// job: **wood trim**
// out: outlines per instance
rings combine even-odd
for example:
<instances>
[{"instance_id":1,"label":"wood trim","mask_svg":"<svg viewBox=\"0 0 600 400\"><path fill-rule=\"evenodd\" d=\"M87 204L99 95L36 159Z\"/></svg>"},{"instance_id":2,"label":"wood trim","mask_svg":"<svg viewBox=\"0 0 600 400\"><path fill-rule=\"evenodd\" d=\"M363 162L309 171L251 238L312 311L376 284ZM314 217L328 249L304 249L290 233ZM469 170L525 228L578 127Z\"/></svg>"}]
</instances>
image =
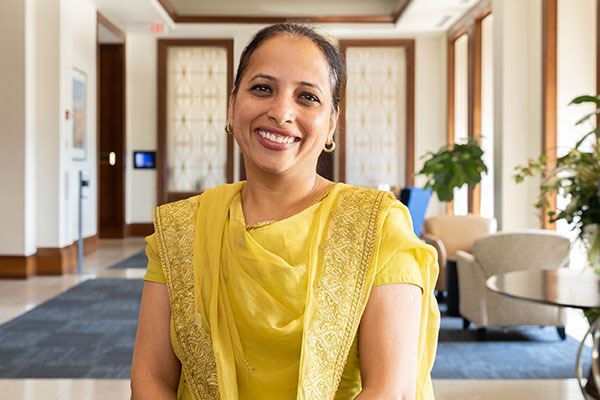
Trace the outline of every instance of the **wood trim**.
<instances>
[{"instance_id":1,"label":"wood trim","mask_svg":"<svg viewBox=\"0 0 600 400\"><path fill-rule=\"evenodd\" d=\"M233 60L234 44L233 40L229 40L224 44L227 49L227 74L228 78L227 83L227 104L229 101L229 96L232 92L233 88L234 71ZM234 183L234 136L227 134L227 167L226 175L228 183Z\"/></svg>"},{"instance_id":2,"label":"wood trim","mask_svg":"<svg viewBox=\"0 0 600 400\"><path fill-rule=\"evenodd\" d=\"M97 251L99 246L99 234L95 234L95 235L87 237L84 238L84 255L87 255L93 253Z\"/></svg>"},{"instance_id":3,"label":"wood trim","mask_svg":"<svg viewBox=\"0 0 600 400\"><path fill-rule=\"evenodd\" d=\"M477 3L462 17L448 29L447 36L449 41L453 41L455 40L467 31L468 27L476 21L482 20L492 12L492 7L491 0L482 0Z\"/></svg>"},{"instance_id":4,"label":"wood trim","mask_svg":"<svg viewBox=\"0 0 600 400\"><path fill-rule=\"evenodd\" d=\"M120 39L124 42L126 41L126 34L114 24L105 16L101 13L102 12L97 11L97 25L101 24L103 25Z\"/></svg>"},{"instance_id":5,"label":"wood trim","mask_svg":"<svg viewBox=\"0 0 600 400\"><path fill-rule=\"evenodd\" d=\"M78 240L69 245L59 248L38 248L36 256L37 260L37 275L60 275L69 274L77 272L78 264ZM99 243L99 234L86 237L83 239L84 255L87 255L97 251Z\"/></svg>"},{"instance_id":6,"label":"wood trim","mask_svg":"<svg viewBox=\"0 0 600 400\"><path fill-rule=\"evenodd\" d=\"M127 225L127 237L143 237L148 236L154 233L154 227L153 223L132 223Z\"/></svg>"},{"instance_id":7,"label":"wood trim","mask_svg":"<svg viewBox=\"0 0 600 400\"><path fill-rule=\"evenodd\" d=\"M412 0L399 0L394 9L391 15L393 22L396 23L404 12Z\"/></svg>"},{"instance_id":8,"label":"wood trim","mask_svg":"<svg viewBox=\"0 0 600 400\"><path fill-rule=\"evenodd\" d=\"M0 256L0 279L27 279L33 277L36 273L36 255L31 255L29 256Z\"/></svg>"},{"instance_id":9,"label":"wood trim","mask_svg":"<svg viewBox=\"0 0 600 400\"><path fill-rule=\"evenodd\" d=\"M478 137L478 142L481 143L481 104L482 20L491 14L492 10L491 0L482 0L474 6L458 21L448 30L447 96L447 144L454 144L455 100L455 41L466 33L468 41L468 97L467 101L468 107L467 131L469 138ZM468 212L479 215L481 206L481 188L479 184L468 192ZM446 203L446 210L447 214L453 214L454 201Z\"/></svg>"},{"instance_id":10,"label":"wood trim","mask_svg":"<svg viewBox=\"0 0 600 400\"><path fill-rule=\"evenodd\" d=\"M160 205L171 201L167 188L168 188L167 149L166 103L167 85L167 51L170 46L205 46L224 47L227 51L227 69L228 73L227 90L229 94L233 86L233 39L160 39L156 42L158 47L157 54L157 77L158 81L157 88L157 151L156 155L157 167L157 203ZM228 183L233 182L234 162L234 142L231 136L227 134L227 150L226 178ZM188 197L197 193L184 194ZM179 197L180 193L176 193L175 196Z\"/></svg>"},{"instance_id":11,"label":"wood trim","mask_svg":"<svg viewBox=\"0 0 600 400\"><path fill-rule=\"evenodd\" d=\"M477 138L478 145L481 145L481 110L482 88L482 22L483 18L478 18L468 31L469 60L468 99L469 108L468 133L469 138ZM468 212L476 215L480 215L481 203L481 184L477 184L473 189L468 191Z\"/></svg>"},{"instance_id":12,"label":"wood trim","mask_svg":"<svg viewBox=\"0 0 600 400\"><path fill-rule=\"evenodd\" d=\"M542 104L542 153L548 156L546 167L547 171L555 166L557 154L557 0L544 0L542 4ZM547 212L544 208L542 215L542 225L543 229L556 230L555 223L550 223ZM556 196L550 196L548 199L550 209L555 210L557 205L556 200Z\"/></svg>"},{"instance_id":13,"label":"wood trim","mask_svg":"<svg viewBox=\"0 0 600 400\"><path fill-rule=\"evenodd\" d=\"M95 61L96 65L96 121L95 120L96 133L95 137L96 141L96 228L98 232L100 228L100 200L99 198L100 190L100 120L100 55L99 28L100 22L100 14L97 10L96 37L96 57Z\"/></svg>"},{"instance_id":14,"label":"wood trim","mask_svg":"<svg viewBox=\"0 0 600 400\"><path fill-rule=\"evenodd\" d=\"M337 168L337 177L339 182L346 182L346 123L345 119L346 111L346 94L344 89L339 106L339 113L337 128L337 132L335 133L337 146L337 166L335 161L335 157L333 158L334 162L333 171L334 169L334 177L336 168ZM340 50L344 57L344 64L346 61L346 55L347 47L344 46L344 41L340 40L339 44ZM347 81L347 77L343 87L345 88Z\"/></svg>"},{"instance_id":15,"label":"wood trim","mask_svg":"<svg viewBox=\"0 0 600 400\"><path fill-rule=\"evenodd\" d=\"M70 245L60 248L38 248L37 255L37 275L63 275L73 273L77 271L77 242L75 242Z\"/></svg>"},{"instance_id":16,"label":"wood trim","mask_svg":"<svg viewBox=\"0 0 600 400\"><path fill-rule=\"evenodd\" d=\"M171 2L170 0L157 0L160 5L171 18L174 22L178 22L176 20L178 16L177 12L174 6Z\"/></svg>"},{"instance_id":17,"label":"wood trim","mask_svg":"<svg viewBox=\"0 0 600 400\"><path fill-rule=\"evenodd\" d=\"M406 119L406 149L405 182L406 186L414 186L415 160L415 72L416 68L415 49L415 44L414 40L405 46L407 59L407 80Z\"/></svg>"},{"instance_id":18,"label":"wood trim","mask_svg":"<svg viewBox=\"0 0 600 400\"><path fill-rule=\"evenodd\" d=\"M415 109L415 39L345 39L339 41L340 49L345 57L348 47L404 47L407 59L407 90L406 94L407 98L406 105L406 162L405 169L406 173L405 180L407 186L414 185L414 173L415 149L414 145ZM346 95L341 99L340 106L340 117L338 123L338 135L337 139L338 149L338 180L345 183L346 175L346 125L345 121L346 105Z\"/></svg>"},{"instance_id":19,"label":"wood trim","mask_svg":"<svg viewBox=\"0 0 600 400\"><path fill-rule=\"evenodd\" d=\"M166 104L167 82L167 43L159 39L157 42L157 81L157 147L156 157L157 177L157 206L167 202L167 195L166 184L168 176L166 156L166 152L167 148L166 143ZM158 0L161 4L169 0Z\"/></svg>"},{"instance_id":20,"label":"wood trim","mask_svg":"<svg viewBox=\"0 0 600 400\"><path fill-rule=\"evenodd\" d=\"M447 128L446 137L448 146L454 144L455 131L454 127L455 123L455 48L454 44L455 40L448 41L447 50ZM446 213L450 215L454 214L454 203L453 200L446 203Z\"/></svg>"},{"instance_id":21,"label":"wood trim","mask_svg":"<svg viewBox=\"0 0 600 400\"><path fill-rule=\"evenodd\" d=\"M268 24L298 21L316 23L380 23L395 24L406 9L412 0L399 0L390 14L386 15L357 15L353 16L343 15L311 16L295 15L297 16L286 16L278 15L265 17L261 16L227 15L182 15L178 13L176 8L170 0L158 0L158 2L175 23L229 23L252 24Z\"/></svg>"}]
</instances>

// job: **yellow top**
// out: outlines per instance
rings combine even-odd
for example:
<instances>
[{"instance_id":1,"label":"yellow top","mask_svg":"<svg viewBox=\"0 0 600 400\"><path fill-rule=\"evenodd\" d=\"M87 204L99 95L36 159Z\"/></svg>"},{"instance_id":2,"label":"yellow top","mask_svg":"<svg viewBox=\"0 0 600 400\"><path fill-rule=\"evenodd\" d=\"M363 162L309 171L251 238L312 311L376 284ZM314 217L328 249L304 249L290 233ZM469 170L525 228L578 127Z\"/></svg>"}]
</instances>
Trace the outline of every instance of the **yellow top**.
<instances>
[{"instance_id":1,"label":"yellow top","mask_svg":"<svg viewBox=\"0 0 600 400\"><path fill-rule=\"evenodd\" d=\"M227 344L215 351L216 358L234 360L235 368L229 371L229 377L223 369L218 370L220 396L224 399L297 399L303 340L308 287L311 280L311 260L322 260L322 255L315 256L315 251L320 252L330 218L341 189L349 186L337 183L326 198L289 218L253 229L246 228L238 186L227 211L221 240L220 259L221 290L225 295L224 307ZM408 211L398 200L390 200L377 235L378 244L374 255L375 275L372 286L394 283L408 283L417 285L424 290L419 346L419 370L417 384L417 399L434 399L429 374L434 360L439 324L439 313L432 292L437 276L437 265L434 250L417 239L413 232ZM355 334L335 398L340 399L353 399L361 390L358 348ZM150 262L144 280L166 283L159 255L157 237L153 234L147 238L146 253ZM197 306L205 321L210 319L209 301L204 293L197 296L205 301L197 301ZM182 375L178 395L178 399L193 399ZM171 337L175 352L179 357L181 352L171 323ZM219 235L211 230L213 226L203 226L206 235ZM194 273L201 273L194 252Z\"/></svg>"}]
</instances>

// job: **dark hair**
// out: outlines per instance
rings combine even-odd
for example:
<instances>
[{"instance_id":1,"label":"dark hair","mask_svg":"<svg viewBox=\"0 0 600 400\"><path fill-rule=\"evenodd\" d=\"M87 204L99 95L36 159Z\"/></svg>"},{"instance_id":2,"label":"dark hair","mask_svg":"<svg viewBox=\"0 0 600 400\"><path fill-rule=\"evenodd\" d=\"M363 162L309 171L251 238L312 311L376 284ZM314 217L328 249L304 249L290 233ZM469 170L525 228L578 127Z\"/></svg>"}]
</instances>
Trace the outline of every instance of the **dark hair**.
<instances>
[{"instance_id":1,"label":"dark hair","mask_svg":"<svg viewBox=\"0 0 600 400\"><path fill-rule=\"evenodd\" d=\"M338 112L339 108L339 102L345 88L346 78L345 62L339 49L332 39L318 32L307 25L295 23L279 23L267 27L257 32L242 53L236 75L232 92L233 97L237 94L242 76L250 63L252 57L255 52L264 42L281 34L287 34L309 39L320 49L328 63L329 67L330 83L332 91L332 105L334 112Z\"/></svg>"}]
</instances>

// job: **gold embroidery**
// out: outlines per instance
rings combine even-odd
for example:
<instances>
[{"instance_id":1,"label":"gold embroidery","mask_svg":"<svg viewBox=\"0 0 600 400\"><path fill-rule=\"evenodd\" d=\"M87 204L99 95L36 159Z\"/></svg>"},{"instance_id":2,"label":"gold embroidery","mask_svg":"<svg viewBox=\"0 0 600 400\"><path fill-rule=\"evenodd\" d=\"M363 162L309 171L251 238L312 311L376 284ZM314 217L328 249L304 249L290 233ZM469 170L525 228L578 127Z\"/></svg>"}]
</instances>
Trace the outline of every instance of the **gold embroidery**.
<instances>
[{"instance_id":1,"label":"gold embroidery","mask_svg":"<svg viewBox=\"0 0 600 400\"><path fill-rule=\"evenodd\" d=\"M306 346L308 367L299 388L299 399L334 399L361 316L368 297L374 273L368 274L376 238L376 230L380 208L383 200L390 193L368 189L352 187L341 192L338 204L331 216L331 223L324 246L324 264L314 289L318 303L316 312L309 324L304 345Z\"/></svg>"},{"instance_id":2,"label":"gold embroidery","mask_svg":"<svg viewBox=\"0 0 600 400\"><path fill-rule=\"evenodd\" d=\"M220 399L217 375L217 371L210 333L206 328L201 316L196 311L196 305L194 297L194 285L193 256L195 229L195 219L198 200L196 196L188 199L164 205L155 209L154 216L154 222L159 245L159 253L168 289L174 326L181 357L182 367L188 388L195 400Z\"/></svg>"}]
</instances>

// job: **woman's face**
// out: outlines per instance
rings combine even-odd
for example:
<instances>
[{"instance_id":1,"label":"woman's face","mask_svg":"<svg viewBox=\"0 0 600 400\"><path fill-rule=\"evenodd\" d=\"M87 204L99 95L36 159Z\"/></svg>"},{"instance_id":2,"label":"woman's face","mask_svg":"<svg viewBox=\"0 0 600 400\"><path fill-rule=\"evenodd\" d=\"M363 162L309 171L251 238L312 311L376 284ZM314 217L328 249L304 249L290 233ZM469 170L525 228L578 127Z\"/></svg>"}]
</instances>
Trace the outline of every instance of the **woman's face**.
<instances>
[{"instance_id":1,"label":"woman's face","mask_svg":"<svg viewBox=\"0 0 600 400\"><path fill-rule=\"evenodd\" d=\"M286 34L281 34L264 42L253 54L250 63L241 79L237 94L229 103L228 118L232 125L236 140L244 156L248 172L265 172L278 174L295 173L303 174L316 173L316 163L325 143L332 139L338 115L332 111L332 97L329 76L329 66L320 49L311 40Z\"/></svg>"}]
</instances>

